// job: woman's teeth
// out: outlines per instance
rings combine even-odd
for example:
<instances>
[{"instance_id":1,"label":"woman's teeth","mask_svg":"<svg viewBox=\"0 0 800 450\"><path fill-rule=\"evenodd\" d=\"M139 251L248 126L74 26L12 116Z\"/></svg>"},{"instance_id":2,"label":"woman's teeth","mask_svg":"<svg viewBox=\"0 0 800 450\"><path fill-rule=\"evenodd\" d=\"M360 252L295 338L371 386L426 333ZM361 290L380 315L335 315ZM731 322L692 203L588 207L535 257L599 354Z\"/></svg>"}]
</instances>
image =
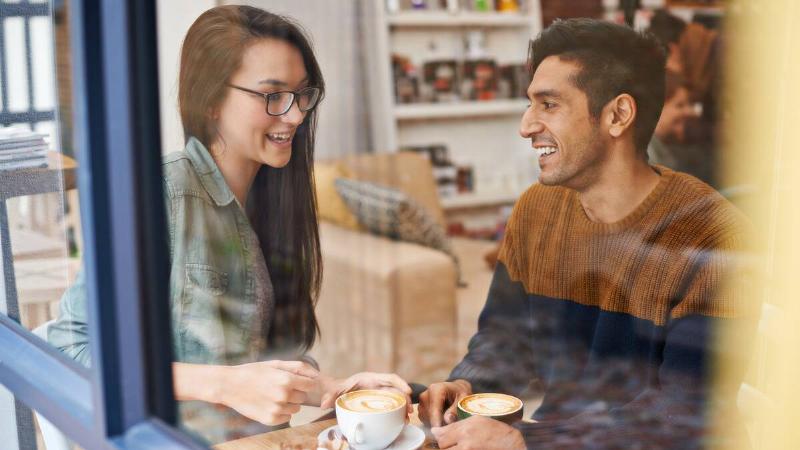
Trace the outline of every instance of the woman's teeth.
<instances>
[{"instance_id":1,"label":"woman's teeth","mask_svg":"<svg viewBox=\"0 0 800 450\"><path fill-rule=\"evenodd\" d=\"M538 147L540 148L536 148L537 153L539 157L543 156L548 155L557 151L557 147Z\"/></svg>"},{"instance_id":2,"label":"woman's teeth","mask_svg":"<svg viewBox=\"0 0 800 450\"><path fill-rule=\"evenodd\" d=\"M278 143L284 143L290 140L292 136L290 133L268 133L267 135L268 139L269 139Z\"/></svg>"}]
</instances>

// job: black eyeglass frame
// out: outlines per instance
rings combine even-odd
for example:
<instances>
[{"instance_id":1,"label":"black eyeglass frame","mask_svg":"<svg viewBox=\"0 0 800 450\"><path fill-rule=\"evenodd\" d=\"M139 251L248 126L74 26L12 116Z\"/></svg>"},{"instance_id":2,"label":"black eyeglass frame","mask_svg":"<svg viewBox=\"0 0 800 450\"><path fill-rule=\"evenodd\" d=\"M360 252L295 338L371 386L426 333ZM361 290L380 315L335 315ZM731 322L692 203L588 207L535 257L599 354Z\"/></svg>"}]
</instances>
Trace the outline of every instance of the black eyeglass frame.
<instances>
[{"instance_id":1,"label":"black eyeglass frame","mask_svg":"<svg viewBox=\"0 0 800 450\"><path fill-rule=\"evenodd\" d=\"M297 91L286 90L267 93L260 92L236 85L227 83L227 86L241 91L263 97L265 102L265 112L271 116L281 116L286 114L291 108L293 104L297 102L299 95L305 91L312 90L316 90L318 93L317 97L312 106L305 109L303 109L298 102L298 107L301 112L307 112L313 110L323 98L321 88L313 86L305 87ZM292 98L285 110L276 114L271 113L269 110L270 97L287 93L292 94Z\"/></svg>"}]
</instances>

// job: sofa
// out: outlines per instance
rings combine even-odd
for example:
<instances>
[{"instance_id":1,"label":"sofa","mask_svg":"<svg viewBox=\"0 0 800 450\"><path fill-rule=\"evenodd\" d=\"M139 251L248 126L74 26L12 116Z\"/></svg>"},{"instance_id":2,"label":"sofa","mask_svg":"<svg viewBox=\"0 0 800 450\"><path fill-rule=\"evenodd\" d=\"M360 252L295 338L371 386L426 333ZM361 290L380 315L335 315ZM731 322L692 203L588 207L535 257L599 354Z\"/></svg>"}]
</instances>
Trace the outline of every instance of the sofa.
<instances>
[{"instance_id":1,"label":"sofa","mask_svg":"<svg viewBox=\"0 0 800 450\"><path fill-rule=\"evenodd\" d=\"M451 239L453 250L458 257L463 284L459 287L456 263L446 253L414 243L399 241L372 234L360 228L336 193L334 182L339 177L371 182L398 189L424 207L442 227L446 226L444 213L440 205L431 165L427 159L415 153L393 153L351 155L335 161L319 162L315 167L320 216L320 235L324 272L322 288L316 309L322 335L311 352L326 373L342 377L361 371L395 372L407 380L425 384L445 379L454 365L465 353L468 340L477 328L477 318L485 300L492 273L482 257L496 247L496 243L460 238Z\"/></svg>"}]
</instances>

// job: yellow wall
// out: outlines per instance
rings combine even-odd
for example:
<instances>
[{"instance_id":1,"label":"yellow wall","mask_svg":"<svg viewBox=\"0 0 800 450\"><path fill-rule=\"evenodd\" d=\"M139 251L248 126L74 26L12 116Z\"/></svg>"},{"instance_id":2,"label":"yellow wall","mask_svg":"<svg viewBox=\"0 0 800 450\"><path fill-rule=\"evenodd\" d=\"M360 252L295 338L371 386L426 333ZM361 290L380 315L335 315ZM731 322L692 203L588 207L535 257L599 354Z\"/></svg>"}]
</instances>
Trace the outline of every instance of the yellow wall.
<instances>
[{"instance_id":1,"label":"yellow wall","mask_svg":"<svg viewBox=\"0 0 800 450\"><path fill-rule=\"evenodd\" d=\"M730 2L727 38L732 52L728 63L729 115L725 118L728 132L726 152L721 159L726 169L728 184L749 184L757 191L745 204L747 213L753 220L756 227L756 243L764 252L764 260L758 264L764 269L757 290L763 300L779 307L781 313L772 329L778 336L777 342L770 345L766 353L765 374L758 379L759 387L776 405L759 411L755 426L761 437L758 448L800 449L800 236L800 49L800 0L750 0Z\"/></svg>"}]
</instances>

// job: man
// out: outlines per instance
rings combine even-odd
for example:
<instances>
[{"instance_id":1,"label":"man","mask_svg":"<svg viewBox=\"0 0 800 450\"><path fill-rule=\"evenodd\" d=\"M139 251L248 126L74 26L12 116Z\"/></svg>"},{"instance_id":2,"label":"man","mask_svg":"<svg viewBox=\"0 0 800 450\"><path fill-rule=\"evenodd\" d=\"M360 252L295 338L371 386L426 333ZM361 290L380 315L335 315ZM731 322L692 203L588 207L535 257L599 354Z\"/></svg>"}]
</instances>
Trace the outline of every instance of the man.
<instances>
[{"instance_id":1,"label":"man","mask_svg":"<svg viewBox=\"0 0 800 450\"><path fill-rule=\"evenodd\" d=\"M657 163L692 175L713 186L719 186L721 181L714 171L715 161L721 149L717 134L720 77L719 68L721 37L716 30L711 30L698 23L687 23L662 8L654 13L648 30L663 46L667 54L667 91L662 119L656 129L649 153L651 157L651 163ZM681 122L681 130L669 130L671 121ZM696 116L690 107L695 104L700 105L701 114Z\"/></svg>"},{"instance_id":2,"label":"man","mask_svg":"<svg viewBox=\"0 0 800 450\"><path fill-rule=\"evenodd\" d=\"M681 145L684 141L685 129L687 121L694 116L694 111L689 98L689 93L683 78L677 73L667 70L665 80L665 99L662 111L647 150L650 163L663 165L675 170L689 172L689 159Z\"/></svg>"},{"instance_id":3,"label":"man","mask_svg":"<svg viewBox=\"0 0 800 450\"><path fill-rule=\"evenodd\" d=\"M646 149L661 112L664 96L664 53L658 42L622 26L588 19L556 21L532 43L529 57L533 77L527 92L531 105L522 118L520 133L539 155L540 181L521 196L508 223L490 291L467 355L453 370L448 382L432 384L420 397L420 417L431 425L440 448L468 449L567 448L693 448L706 432L704 409L709 403L711 362L730 358L740 367L739 346L731 346L731 355L712 343L716 324L732 322L740 315L741 289L726 289L723 281L744 238L741 215L711 188L691 176L648 164ZM502 392L525 398L533 382L544 395L534 417L538 423L506 424L479 416L455 422L455 404L472 392ZM714 385L730 401L738 385L736 372L729 384ZM731 405L722 401L721 411Z\"/></svg>"},{"instance_id":4,"label":"man","mask_svg":"<svg viewBox=\"0 0 800 450\"><path fill-rule=\"evenodd\" d=\"M683 20L675 16L665 9L660 9L655 11L652 18L651 18L648 31L655 36L664 47L667 55L665 66L667 70L677 73L682 73L684 68L681 56L680 45L681 37L685 30L687 25Z\"/></svg>"}]
</instances>

